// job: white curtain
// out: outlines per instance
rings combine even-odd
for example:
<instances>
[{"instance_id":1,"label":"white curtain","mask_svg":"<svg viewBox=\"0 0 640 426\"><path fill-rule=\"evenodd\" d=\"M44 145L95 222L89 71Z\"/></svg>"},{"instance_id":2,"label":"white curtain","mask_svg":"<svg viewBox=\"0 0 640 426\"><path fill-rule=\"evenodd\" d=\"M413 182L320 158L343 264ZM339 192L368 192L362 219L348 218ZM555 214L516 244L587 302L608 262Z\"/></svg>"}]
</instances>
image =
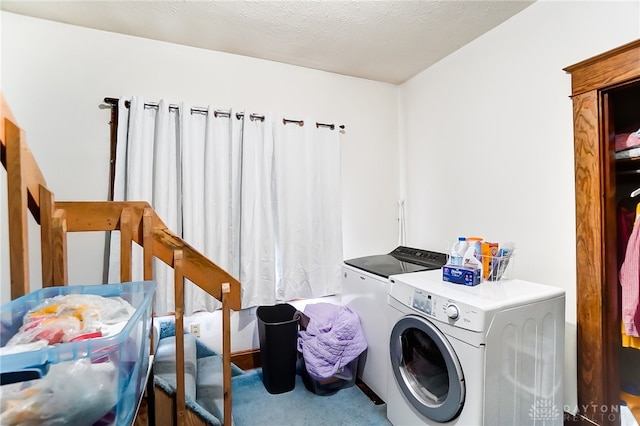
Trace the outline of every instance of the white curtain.
<instances>
[{"instance_id":1,"label":"white curtain","mask_svg":"<svg viewBox=\"0 0 640 426\"><path fill-rule=\"evenodd\" d=\"M152 183L141 181L137 183L144 188L151 186L153 191L153 196L151 203L153 207L166 226L178 235L181 235L181 196L180 185L181 169L180 145L182 134L178 131L180 115L175 111L171 112L167 100L161 100L157 109L153 142L144 145L145 148L153 144L152 173ZM174 295L174 283L172 269L157 258L154 263L154 276L158 283L167 283L156 290L156 312L175 312ZM136 169L138 163L130 158L128 162L129 173ZM152 128L154 123L145 121L142 127ZM149 176L141 176L146 180ZM155 108L143 108L143 110ZM134 200L133 196L128 198ZM144 118L148 117L145 113ZM150 151L146 151L147 155Z\"/></svg>"},{"instance_id":2,"label":"white curtain","mask_svg":"<svg viewBox=\"0 0 640 426\"><path fill-rule=\"evenodd\" d=\"M183 164L182 172L183 188L182 210L183 218L183 239L223 269L235 277L239 276L238 258L237 252L239 244L239 211L236 207L239 194L240 155L243 122L233 118L234 112L224 116L217 117L213 108L209 106L206 113L196 110L192 113L191 107L184 105L181 110L183 142L182 146ZM220 302L208 295L194 284L185 286L185 312L203 311L212 311L220 307Z\"/></svg>"},{"instance_id":3,"label":"white curtain","mask_svg":"<svg viewBox=\"0 0 640 426\"><path fill-rule=\"evenodd\" d=\"M180 173L180 136L177 132L179 117L176 111L171 111L167 102L163 100L155 107L145 106L144 100L133 96L129 109L121 108L119 118L128 112L128 116L118 123L118 144L114 192L114 201L148 201L167 227L179 235L181 234ZM154 277L159 284L156 291L155 310L159 315L175 311L173 277L171 269L157 258L154 263ZM119 282L119 234L112 233L109 282ZM142 266L142 249L135 244L131 259L134 266L138 266L132 273L132 280L141 280L143 276Z\"/></svg>"},{"instance_id":4,"label":"white curtain","mask_svg":"<svg viewBox=\"0 0 640 426\"><path fill-rule=\"evenodd\" d=\"M342 256L341 196L340 173L340 148L338 131L325 127L317 128L314 120L304 119L304 127L293 123L276 126L276 140L274 157L277 222L277 238L279 262L280 266L277 286L279 299L286 300L324 296L337 293L340 289Z\"/></svg>"},{"instance_id":5,"label":"white curtain","mask_svg":"<svg viewBox=\"0 0 640 426\"><path fill-rule=\"evenodd\" d=\"M342 258L340 162L339 131L323 127L316 128L314 120L306 120L303 128L294 123L284 124L282 117L275 119L268 113L262 119L249 116L239 119L234 110L220 115L210 106L204 111L184 104L172 109L164 99L156 106L146 106L143 99L134 97L128 110L120 100L114 200L149 201L165 224L188 243L242 282L242 308L301 298L335 294L339 289ZM155 310L159 315L175 311L172 270L156 260L154 276L158 283ZM221 304L191 283L185 285L185 313L217 309ZM109 282L117 282L119 277L119 234L112 233ZM134 264L141 265L141 250L135 250ZM142 279L142 270L134 270L134 280Z\"/></svg>"},{"instance_id":6,"label":"white curtain","mask_svg":"<svg viewBox=\"0 0 640 426\"><path fill-rule=\"evenodd\" d=\"M276 279L276 262L273 199L273 171L274 153L273 126L270 115L265 115L264 120L245 118L243 137L241 187L240 210L241 214L240 231L240 281L244 290L242 303L243 307L276 303L275 285Z\"/></svg>"}]
</instances>

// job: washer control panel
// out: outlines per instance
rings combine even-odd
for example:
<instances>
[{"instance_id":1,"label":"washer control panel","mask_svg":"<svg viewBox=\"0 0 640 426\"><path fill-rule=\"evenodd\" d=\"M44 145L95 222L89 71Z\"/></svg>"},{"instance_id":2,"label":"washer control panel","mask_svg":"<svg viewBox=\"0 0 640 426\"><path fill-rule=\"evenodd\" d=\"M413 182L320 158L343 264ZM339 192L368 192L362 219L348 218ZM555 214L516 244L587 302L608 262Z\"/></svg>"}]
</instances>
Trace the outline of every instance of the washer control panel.
<instances>
[{"instance_id":1,"label":"washer control panel","mask_svg":"<svg viewBox=\"0 0 640 426\"><path fill-rule=\"evenodd\" d=\"M418 290L415 290L412 302L412 307L428 315L433 315L433 305L435 300L432 295L426 293Z\"/></svg>"},{"instance_id":2,"label":"washer control panel","mask_svg":"<svg viewBox=\"0 0 640 426\"><path fill-rule=\"evenodd\" d=\"M481 331L483 326L484 316L482 312L474 307L460 302L435 295L426 291L414 288L410 298L409 306L418 311L434 319L459 327L475 331Z\"/></svg>"}]
</instances>

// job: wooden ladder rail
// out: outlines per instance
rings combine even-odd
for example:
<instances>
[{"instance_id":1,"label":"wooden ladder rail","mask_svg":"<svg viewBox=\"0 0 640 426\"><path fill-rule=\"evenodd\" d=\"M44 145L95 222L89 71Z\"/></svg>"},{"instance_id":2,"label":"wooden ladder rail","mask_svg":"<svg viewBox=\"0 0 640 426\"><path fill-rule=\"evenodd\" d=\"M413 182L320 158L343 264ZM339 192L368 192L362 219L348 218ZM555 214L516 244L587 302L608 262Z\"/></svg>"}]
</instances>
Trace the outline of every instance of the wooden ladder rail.
<instances>
[{"instance_id":1,"label":"wooden ladder rail","mask_svg":"<svg viewBox=\"0 0 640 426\"><path fill-rule=\"evenodd\" d=\"M26 144L23 130L18 127L0 91L0 160L7 171L11 289L11 298L14 299L30 292L27 209L41 227L42 269L42 286L68 285L66 236L68 232L121 231L121 281L131 280L131 246L134 241L143 247L143 271L145 279L152 279L152 261L155 256L175 270L176 302L183 299L183 279L187 278L213 297L222 301L224 426L231 425L232 417L230 343L230 311L241 309L241 289L238 281L170 231L147 202L56 202L34 158ZM181 425L185 424L185 415L178 416L178 411L184 408L185 395L184 380L179 380L184 370L184 352L182 307L180 303L180 315L176 304L176 344L177 358L183 361L175 366L178 385L176 391L176 422Z\"/></svg>"},{"instance_id":2,"label":"wooden ladder rail","mask_svg":"<svg viewBox=\"0 0 640 426\"><path fill-rule=\"evenodd\" d=\"M183 313L182 308L184 289L183 284L184 278L188 278L209 294L222 302L222 308L224 425L231 424L231 412L232 398L231 387L230 310L240 308L240 286L237 281L170 231L162 222L146 202L55 202L55 212L64 218L64 224L59 226L53 225L54 231L51 239L54 243L54 252L50 257L62 260L55 263L52 268L54 285L64 285L57 277L66 277L65 254L59 252L65 249L63 233L70 232L83 232L105 230L121 230L121 245L123 249L121 253L121 279L130 279L130 253L128 239L144 246L145 228L139 225L145 218L151 225L150 236L153 240L153 255L174 268L175 301L176 311L175 317L176 327L176 371L184 371ZM185 399L184 380L180 380L181 374L177 374L176 398L176 424L184 424L187 413L184 404ZM151 271L151 259L147 257L145 261ZM122 224L127 224L123 231Z\"/></svg>"}]
</instances>

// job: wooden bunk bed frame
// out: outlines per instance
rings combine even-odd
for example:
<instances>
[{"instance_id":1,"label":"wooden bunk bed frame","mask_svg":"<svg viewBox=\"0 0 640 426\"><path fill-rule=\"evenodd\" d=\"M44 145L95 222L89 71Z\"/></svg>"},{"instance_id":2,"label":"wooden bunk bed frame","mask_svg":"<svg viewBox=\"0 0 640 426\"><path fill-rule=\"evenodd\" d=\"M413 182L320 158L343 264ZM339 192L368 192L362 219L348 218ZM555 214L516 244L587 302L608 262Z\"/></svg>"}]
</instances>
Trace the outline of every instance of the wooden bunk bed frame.
<instances>
[{"instance_id":1,"label":"wooden bunk bed frame","mask_svg":"<svg viewBox=\"0 0 640 426\"><path fill-rule=\"evenodd\" d=\"M183 315L184 279L187 278L209 294L222 302L222 321L224 426L232 425L232 415L230 331L230 311L241 308L241 287L238 281L169 230L147 202L116 202L102 201L90 202L56 201L26 143L24 131L18 125L0 91L0 159L7 172L11 299L30 293L28 235L28 210L40 226L42 274L42 287L67 285L67 232L119 231L121 236L120 253L120 282L132 281L132 244L136 243L143 247L143 272L145 281L153 279L153 258L157 258L173 268L175 288L176 368L176 393L173 397L157 387L149 407L156 407L153 413L163 420L162 424L191 425L205 425L204 420L186 407L184 375L184 332Z\"/></svg>"}]
</instances>

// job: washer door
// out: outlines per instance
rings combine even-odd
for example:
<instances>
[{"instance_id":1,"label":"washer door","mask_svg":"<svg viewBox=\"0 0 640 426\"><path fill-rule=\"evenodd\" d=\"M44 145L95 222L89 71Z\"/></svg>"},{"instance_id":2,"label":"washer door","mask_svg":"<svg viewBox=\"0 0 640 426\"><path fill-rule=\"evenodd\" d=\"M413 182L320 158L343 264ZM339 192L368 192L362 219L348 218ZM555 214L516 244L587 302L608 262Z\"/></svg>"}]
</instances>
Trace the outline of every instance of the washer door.
<instances>
[{"instance_id":1,"label":"washer door","mask_svg":"<svg viewBox=\"0 0 640 426\"><path fill-rule=\"evenodd\" d=\"M425 318L409 315L400 319L393 328L390 339L390 350L391 364L395 379L405 397L417 411L427 418L439 422L446 422L456 418L460 413L465 401L465 385L463 373L459 360L452 346L445 336L435 325Z\"/></svg>"}]
</instances>

